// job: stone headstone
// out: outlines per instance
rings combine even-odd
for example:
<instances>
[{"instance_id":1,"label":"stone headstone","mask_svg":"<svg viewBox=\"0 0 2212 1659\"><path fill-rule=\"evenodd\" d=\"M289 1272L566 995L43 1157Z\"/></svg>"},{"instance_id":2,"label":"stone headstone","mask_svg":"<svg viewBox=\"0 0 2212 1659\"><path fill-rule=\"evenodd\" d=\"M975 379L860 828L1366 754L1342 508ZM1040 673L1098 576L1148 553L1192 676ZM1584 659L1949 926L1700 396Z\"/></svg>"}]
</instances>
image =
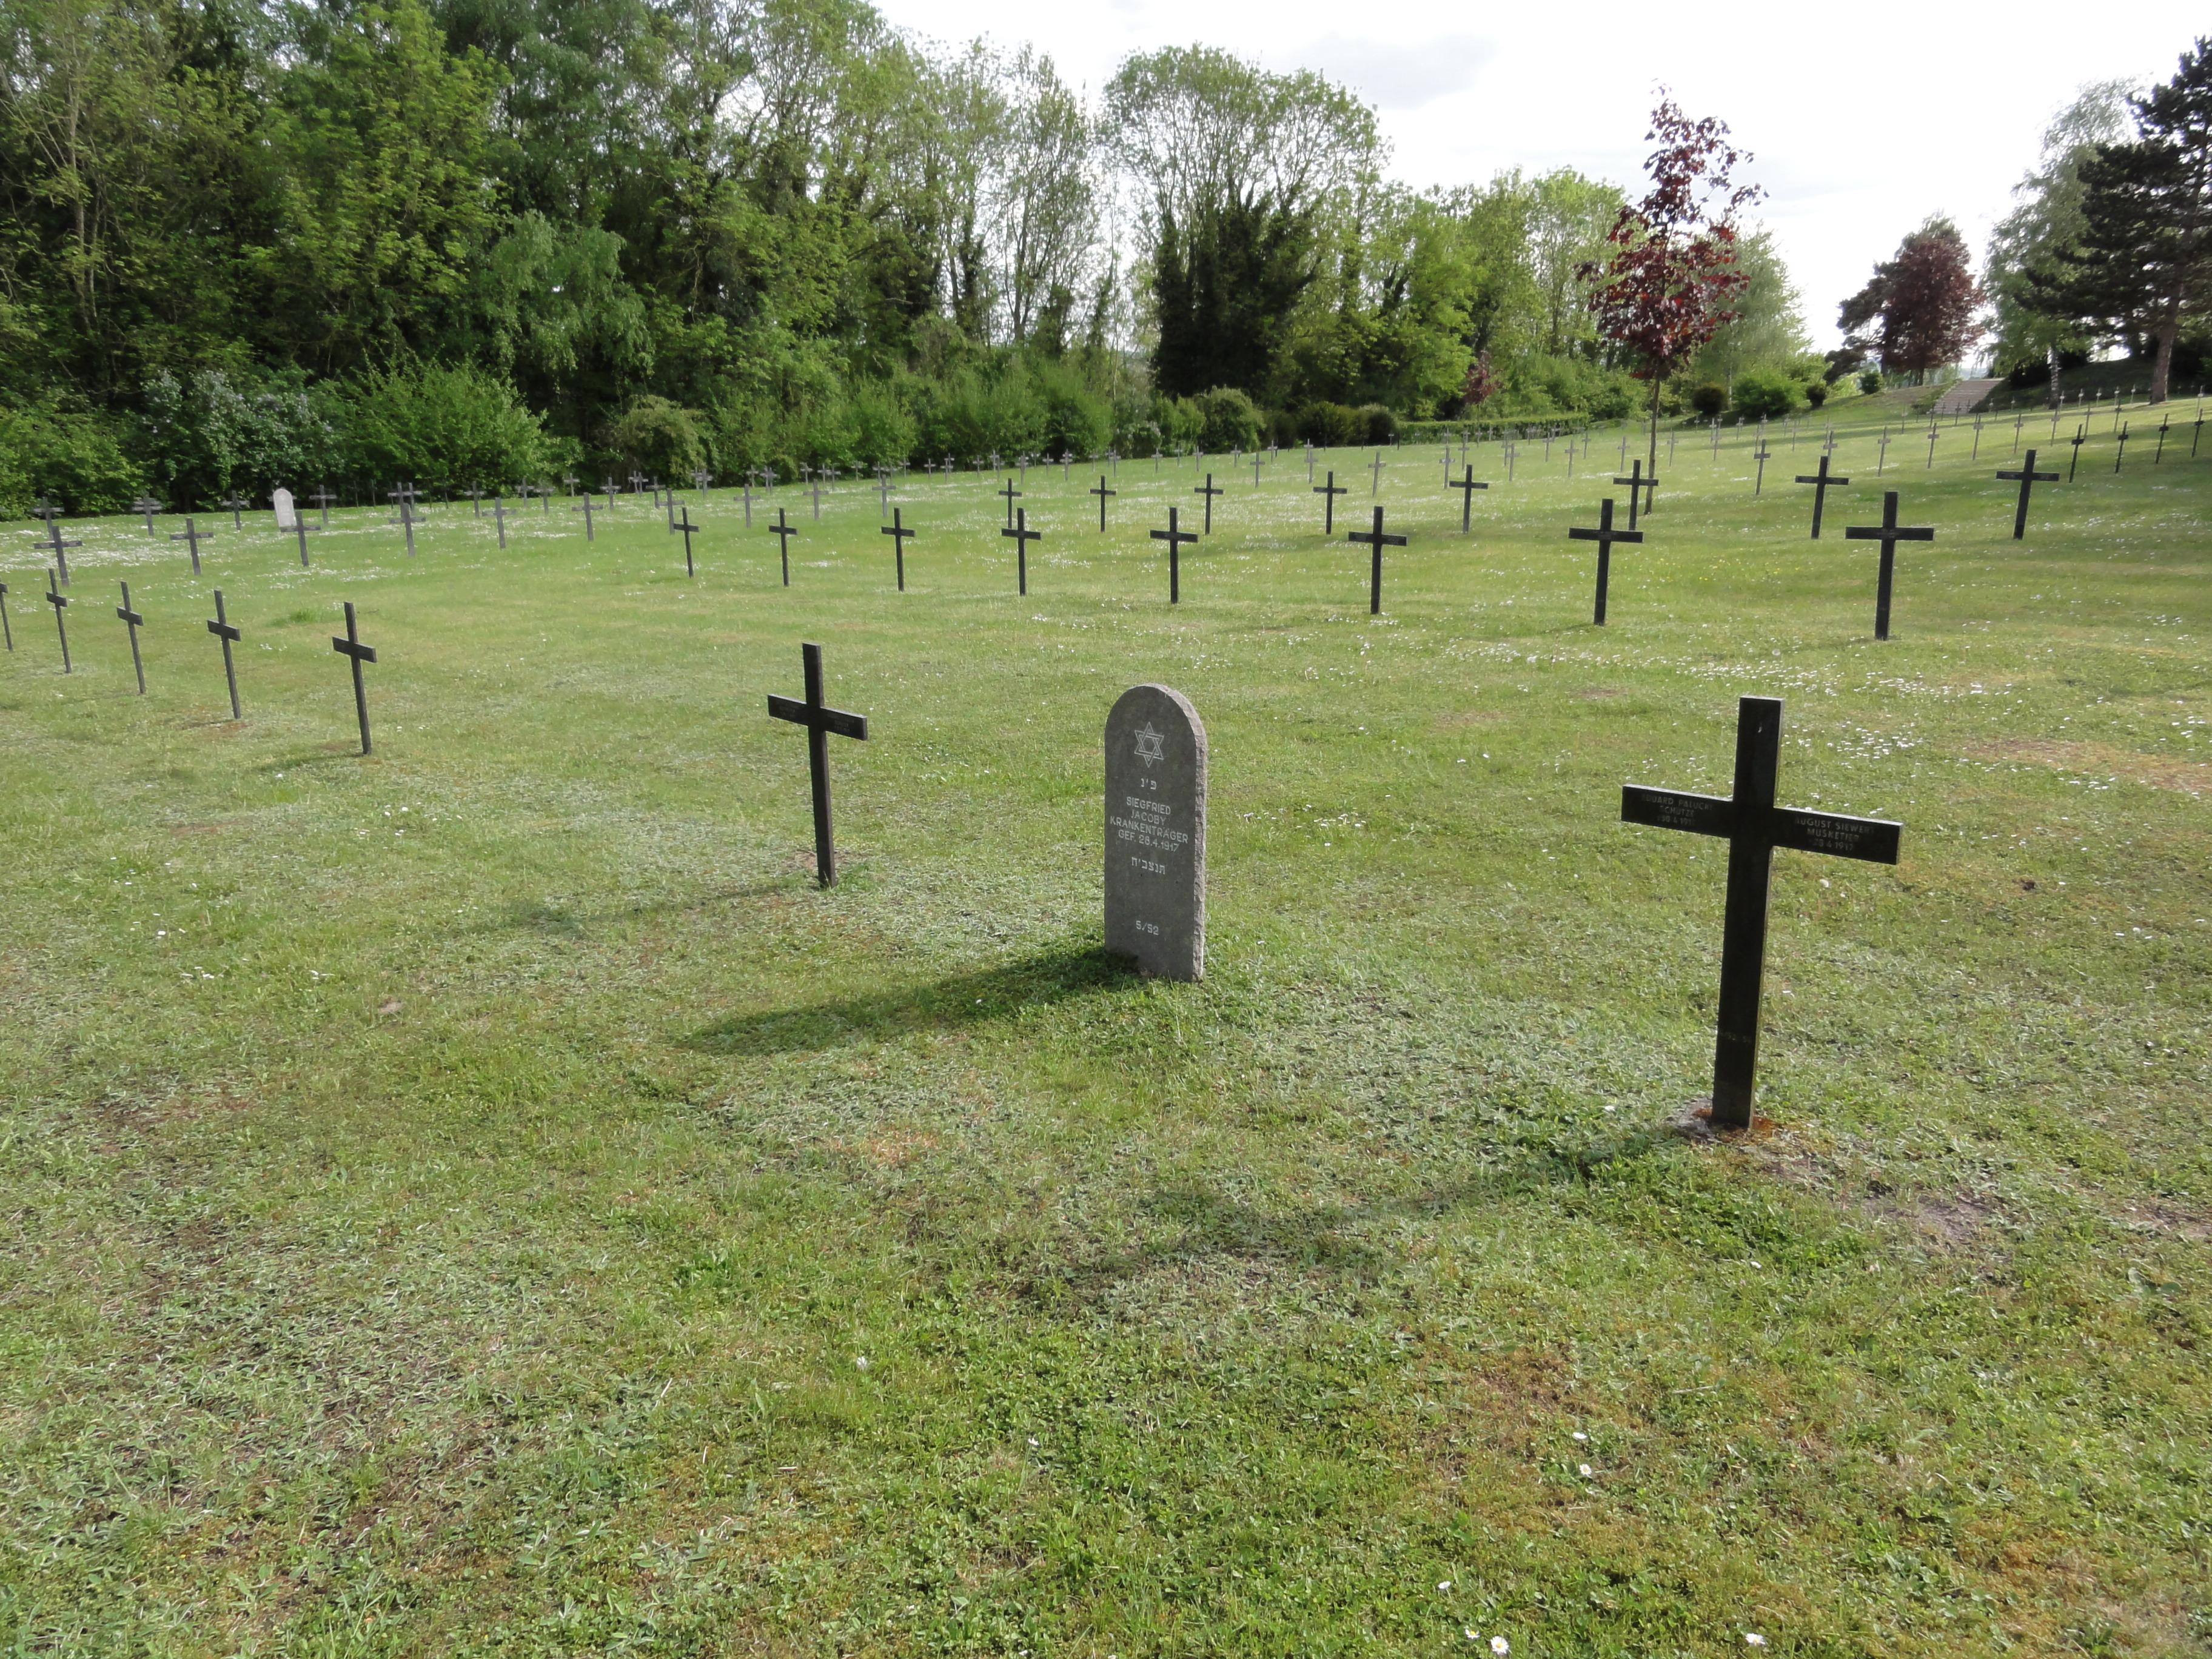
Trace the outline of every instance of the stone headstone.
<instances>
[{"instance_id":1,"label":"stone headstone","mask_svg":"<svg viewBox=\"0 0 2212 1659\"><path fill-rule=\"evenodd\" d=\"M289 489L280 487L272 491L272 499L276 527L282 531L291 531L295 528L296 521L294 496Z\"/></svg>"},{"instance_id":2,"label":"stone headstone","mask_svg":"<svg viewBox=\"0 0 2212 1659\"><path fill-rule=\"evenodd\" d=\"M1165 978L1194 981L1202 978L1205 951L1205 849L1207 743L1204 726L1193 706L1178 692L1160 684L1141 684L1124 692L1110 711L1105 729L1105 947L1109 952L1133 958L1141 972Z\"/></svg>"}]
</instances>

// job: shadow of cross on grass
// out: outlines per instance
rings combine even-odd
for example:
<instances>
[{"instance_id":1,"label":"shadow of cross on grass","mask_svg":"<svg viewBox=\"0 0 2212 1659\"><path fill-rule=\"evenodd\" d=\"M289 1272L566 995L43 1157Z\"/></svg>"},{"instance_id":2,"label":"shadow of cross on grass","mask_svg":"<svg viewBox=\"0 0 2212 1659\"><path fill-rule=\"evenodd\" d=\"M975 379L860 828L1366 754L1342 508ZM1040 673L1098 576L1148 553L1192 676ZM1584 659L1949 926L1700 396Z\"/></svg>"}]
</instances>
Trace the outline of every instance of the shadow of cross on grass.
<instances>
[{"instance_id":1,"label":"shadow of cross on grass","mask_svg":"<svg viewBox=\"0 0 2212 1659\"><path fill-rule=\"evenodd\" d=\"M680 1038L682 1046L703 1054L753 1055L818 1051L853 1042L888 1040L917 1032L948 1031L1003 1018L1026 1008L1048 1006L1084 996L1134 988L1143 982L1132 965L1097 946L1070 944L1050 947L1017 961L915 985L728 1018Z\"/></svg>"}]
</instances>

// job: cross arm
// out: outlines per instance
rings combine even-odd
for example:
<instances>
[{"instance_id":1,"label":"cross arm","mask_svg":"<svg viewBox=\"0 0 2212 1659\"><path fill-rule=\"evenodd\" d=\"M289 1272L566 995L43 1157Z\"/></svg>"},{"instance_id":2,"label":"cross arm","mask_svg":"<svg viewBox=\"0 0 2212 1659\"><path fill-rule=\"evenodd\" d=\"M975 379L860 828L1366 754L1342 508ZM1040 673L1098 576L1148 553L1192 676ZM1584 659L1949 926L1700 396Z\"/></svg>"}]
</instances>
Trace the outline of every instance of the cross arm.
<instances>
[{"instance_id":1,"label":"cross arm","mask_svg":"<svg viewBox=\"0 0 2212 1659\"><path fill-rule=\"evenodd\" d=\"M1626 823L1723 837L1731 836L1737 819L1734 800L1727 798L1635 785L1623 785L1621 817Z\"/></svg>"},{"instance_id":2,"label":"cross arm","mask_svg":"<svg viewBox=\"0 0 2212 1659\"><path fill-rule=\"evenodd\" d=\"M866 717L826 707L811 708L805 702L776 694L768 695L769 713L774 717L805 726L816 726L832 733L861 740L867 739Z\"/></svg>"},{"instance_id":3,"label":"cross arm","mask_svg":"<svg viewBox=\"0 0 2212 1659\"><path fill-rule=\"evenodd\" d=\"M1778 807L1771 809L1769 839L1777 847L1893 865L1898 863L1902 825L1895 822Z\"/></svg>"},{"instance_id":4,"label":"cross arm","mask_svg":"<svg viewBox=\"0 0 2212 1659\"><path fill-rule=\"evenodd\" d=\"M239 641L242 637L240 629L235 625L209 619L206 625L210 633L233 641Z\"/></svg>"},{"instance_id":5,"label":"cross arm","mask_svg":"<svg viewBox=\"0 0 2212 1659\"><path fill-rule=\"evenodd\" d=\"M334 635L331 638L334 651L368 663L374 663L378 660L375 647Z\"/></svg>"}]
</instances>

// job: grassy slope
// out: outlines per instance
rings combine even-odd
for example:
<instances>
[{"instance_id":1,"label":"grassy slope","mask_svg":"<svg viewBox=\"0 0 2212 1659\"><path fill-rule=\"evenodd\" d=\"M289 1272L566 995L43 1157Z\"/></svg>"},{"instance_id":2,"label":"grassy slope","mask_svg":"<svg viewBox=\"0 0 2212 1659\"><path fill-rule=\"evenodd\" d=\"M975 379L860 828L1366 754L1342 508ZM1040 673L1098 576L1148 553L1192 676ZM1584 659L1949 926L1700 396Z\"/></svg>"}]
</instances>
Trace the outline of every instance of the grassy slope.
<instances>
[{"instance_id":1,"label":"grassy slope","mask_svg":"<svg viewBox=\"0 0 2212 1659\"><path fill-rule=\"evenodd\" d=\"M586 549L568 514L529 516L503 555L465 507L439 509L411 564L379 515L348 516L303 574L270 530L223 536L201 581L133 520L83 526L70 678L20 552L0 690L4 1279L0 1279L0 1629L46 1652L1446 1653L1503 1632L1522 1654L1808 1653L2204 1652L2208 1474L2207 860L2207 460L2112 476L2104 438L2014 545L2001 439L1892 450L1889 479L1940 540L1904 550L1895 641L1870 641L1872 552L1838 532L1877 515L1868 429L1847 427L1840 458L1859 479L1813 544L1787 439L1755 501L1743 444L1684 440L1650 543L1617 556L1611 627L1588 625L1595 486L1526 453L1462 539L1431 451L1393 458L1388 615L1365 614L1363 553L1323 541L1298 463L1234 477L1173 611L1148 529L1194 480L1125 464L1108 536L1078 480L1030 474L1045 542L1022 601L984 482L910 483L911 592L895 594L872 493L842 488L777 586L772 542L716 491L696 580L642 505ZM1738 694L1786 697L1784 799L1905 820L1901 867L1777 859L1761 1141L1701 1148L1671 1133L1709 1066L1723 848L1616 822L1623 779L1725 789ZM1097 957L1099 727L1116 692L1152 678L1192 696L1213 739L1211 977L1200 987L1133 982ZM800 639L826 642L831 700L870 714L872 741L835 745L846 883L811 887L802 739L761 704L798 686ZM327 643L344 597L362 605L379 752L352 756L349 687ZM209 587L243 625L244 724L225 714ZM143 702L109 606L121 575L149 618Z\"/></svg>"}]
</instances>

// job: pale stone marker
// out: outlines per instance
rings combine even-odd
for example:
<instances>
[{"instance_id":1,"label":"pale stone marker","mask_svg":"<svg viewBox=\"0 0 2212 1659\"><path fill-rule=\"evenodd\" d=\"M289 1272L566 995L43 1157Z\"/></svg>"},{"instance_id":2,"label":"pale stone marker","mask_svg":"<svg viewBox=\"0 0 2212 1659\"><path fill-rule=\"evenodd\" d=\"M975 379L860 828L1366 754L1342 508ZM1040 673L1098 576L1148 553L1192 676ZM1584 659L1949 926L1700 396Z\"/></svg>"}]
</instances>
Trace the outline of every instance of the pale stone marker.
<instances>
[{"instance_id":1,"label":"pale stone marker","mask_svg":"<svg viewBox=\"0 0 2212 1659\"><path fill-rule=\"evenodd\" d=\"M272 501L276 526L280 531L291 531L295 528L296 516L293 495L289 489L280 487L272 491Z\"/></svg>"},{"instance_id":2,"label":"pale stone marker","mask_svg":"<svg viewBox=\"0 0 2212 1659\"><path fill-rule=\"evenodd\" d=\"M1123 693L1109 714L1105 730L1105 948L1111 953L1133 958L1142 973L1193 981L1202 977L1205 951L1205 848L1207 739L1194 708L1178 692L1160 684L1141 684Z\"/></svg>"}]
</instances>

